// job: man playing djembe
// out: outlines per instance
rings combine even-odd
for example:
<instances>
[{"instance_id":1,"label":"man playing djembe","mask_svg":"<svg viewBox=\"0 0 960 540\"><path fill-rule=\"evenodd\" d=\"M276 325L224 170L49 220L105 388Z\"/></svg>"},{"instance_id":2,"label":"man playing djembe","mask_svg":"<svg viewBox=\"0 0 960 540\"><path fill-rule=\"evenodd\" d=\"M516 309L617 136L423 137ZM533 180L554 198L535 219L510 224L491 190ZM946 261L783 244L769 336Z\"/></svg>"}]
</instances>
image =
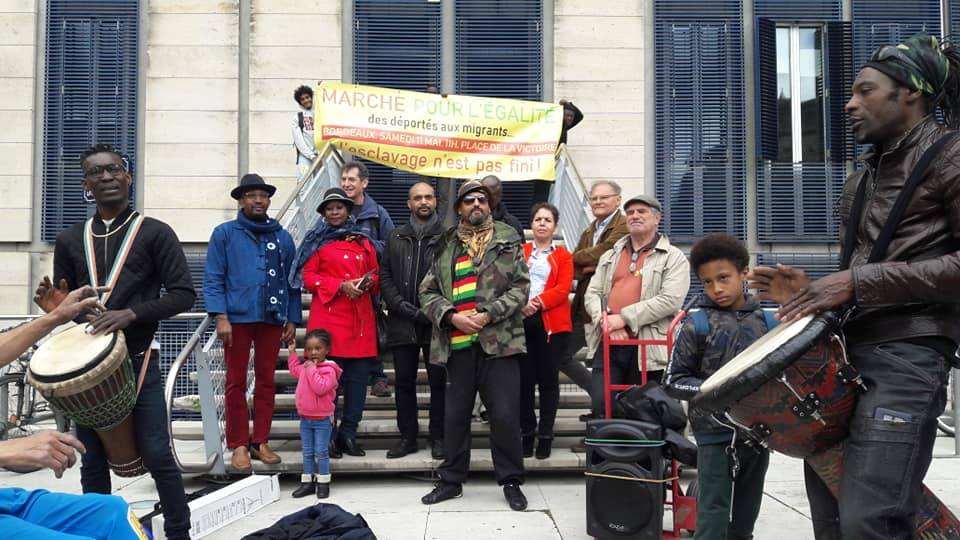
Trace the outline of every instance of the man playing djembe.
<instances>
[{"instance_id":1,"label":"man playing djembe","mask_svg":"<svg viewBox=\"0 0 960 540\"><path fill-rule=\"evenodd\" d=\"M195 293L184 253L176 235L168 225L156 219L142 217L128 205L132 178L119 151L109 145L98 144L85 151L80 160L85 188L96 200L96 212L92 219L66 229L57 238L54 255L54 285L46 278L37 291L36 301L47 313L55 308L70 290L86 285L105 285L113 288L103 302L107 309L89 323L95 334L123 331L135 374L139 375L145 360L147 366L133 412L137 445L144 465L154 478L165 521L164 526L167 539L189 538L190 518L181 473L175 462L170 448L158 350L153 338L159 321L189 309L194 303ZM111 484L105 449L96 431L78 425L77 436L86 448L81 464L81 481L84 493L111 493Z\"/></svg>"},{"instance_id":2,"label":"man playing djembe","mask_svg":"<svg viewBox=\"0 0 960 540\"><path fill-rule=\"evenodd\" d=\"M843 327L850 359L869 389L859 397L845 445L838 501L808 464L804 467L816 538L887 539L912 537L921 496L921 483L931 461L937 419L945 407L947 377L960 339L960 139L952 135L960 122L960 49L921 33L898 45L880 47L858 73L847 108L856 142L873 146L860 158L860 167L846 180L841 201L841 270L811 283L801 271L785 266L755 269L752 286L762 290L761 296L782 303L779 315L784 322L835 308L854 307ZM934 114L939 106L948 126L939 125ZM908 187L912 175L917 188L911 193ZM904 211L896 216L898 198Z\"/></svg>"}]
</instances>

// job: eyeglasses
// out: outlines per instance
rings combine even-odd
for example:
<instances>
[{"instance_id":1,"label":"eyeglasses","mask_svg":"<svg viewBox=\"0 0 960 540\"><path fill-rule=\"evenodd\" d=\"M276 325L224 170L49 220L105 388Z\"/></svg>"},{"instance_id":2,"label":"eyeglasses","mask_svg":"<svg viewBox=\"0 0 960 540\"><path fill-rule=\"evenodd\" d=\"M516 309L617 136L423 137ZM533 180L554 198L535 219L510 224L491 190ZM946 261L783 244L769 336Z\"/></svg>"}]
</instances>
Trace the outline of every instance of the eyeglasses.
<instances>
[{"instance_id":1,"label":"eyeglasses","mask_svg":"<svg viewBox=\"0 0 960 540\"><path fill-rule=\"evenodd\" d=\"M84 178L93 179L101 177L104 171L108 172L112 176L116 176L126 172L126 168L122 165L116 164L110 164L102 166L95 166L83 172Z\"/></svg>"},{"instance_id":2,"label":"eyeglasses","mask_svg":"<svg viewBox=\"0 0 960 540\"><path fill-rule=\"evenodd\" d=\"M606 195L591 196L589 201L596 203L596 202L600 202L607 199L618 196L618 194L610 194Z\"/></svg>"},{"instance_id":3,"label":"eyeglasses","mask_svg":"<svg viewBox=\"0 0 960 540\"><path fill-rule=\"evenodd\" d=\"M480 204L484 204L487 203L487 199L486 195L480 194L472 195L474 194L468 194L463 197L462 202L465 204L472 204L476 202Z\"/></svg>"}]
</instances>

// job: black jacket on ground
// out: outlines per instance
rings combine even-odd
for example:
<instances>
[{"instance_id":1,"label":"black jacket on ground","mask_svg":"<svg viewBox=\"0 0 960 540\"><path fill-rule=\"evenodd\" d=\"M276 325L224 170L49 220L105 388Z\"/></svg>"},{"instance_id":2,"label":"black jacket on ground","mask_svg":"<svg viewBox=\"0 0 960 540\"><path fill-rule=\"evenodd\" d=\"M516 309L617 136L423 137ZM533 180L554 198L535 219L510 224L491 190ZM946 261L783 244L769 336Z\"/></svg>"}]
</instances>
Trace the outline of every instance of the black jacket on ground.
<instances>
[{"instance_id":1,"label":"black jacket on ground","mask_svg":"<svg viewBox=\"0 0 960 540\"><path fill-rule=\"evenodd\" d=\"M376 537L360 514L351 514L336 504L319 503L284 517L268 528L260 530L243 537L243 540L376 540Z\"/></svg>"},{"instance_id":2,"label":"black jacket on ground","mask_svg":"<svg viewBox=\"0 0 960 540\"><path fill-rule=\"evenodd\" d=\"M409 222L391 231L387 239L386 249L381 261L380 274L380 291L389 311L387 326L387 347L415 344L429 345L431 337L431 322L421 311L418 291L420 284L430 268L433 257L435 243L444 230L442 223L437 220L422 230L422 234L418 237L414 227Z\"/></svg>"},{"instance_id":3,"label":"black jacket on ground","mask_svg":"<svg viewBox=\"0 0 960 540\"><path fill-rule=\"evenodd\" d=\"M689 317L684 320L675 343L664 377L664 385L668 394L678 399L688 401L698 393L704 381L768 331L767 322L762 309L754 299L748 295L744 306L738 310L722 309L703 295L700 304L700 309L705 310L708 316L710 331L705 338L697 335L693 318ZM720 425L710 417L699 417L691 415L691 424L698 444L716 444L731 441L732 430Z\"/></svg>"},{"instance_id":4,"label":"black jacket on ground","mask_svg":"<svg viewBox=\"0 0 960 540\"><path fill-rule=\"evenodd\" d=\"M167 224L147 216L143 223L107 305L111 310L132 309L137 319L124 331L127 349L132 357L148 349L160 321L193 307L196 295L182 247L175 233ZM55 247L53 284L57 284L63 277L71 290L90 283L84 252L83 223L78 223L58 234ZM117 233L105 238L94 237L94 248L98 275L102 285L106 279L128 227L128 222ZM103 235L108 231L99 216L95 214L92 227L94 235ZM128 208L115 218L111 226L118 227L125 223L132 210ZM161 288L165 289L165 295L160 295Z\"/></svg>"},{"instance_id":5,"label":"black jacket on ground","mask_svg":"<svg viewBox=\"0 0 960 540\"><path fill-rule=\"evenodd\" d=\"M491 210L491 214L494 220L503 222L517 231L521 245L524 243L525 236L523 227L519 219L508 212L504 204L500 202L497 207Z\"/></svg>"}]
</instances>

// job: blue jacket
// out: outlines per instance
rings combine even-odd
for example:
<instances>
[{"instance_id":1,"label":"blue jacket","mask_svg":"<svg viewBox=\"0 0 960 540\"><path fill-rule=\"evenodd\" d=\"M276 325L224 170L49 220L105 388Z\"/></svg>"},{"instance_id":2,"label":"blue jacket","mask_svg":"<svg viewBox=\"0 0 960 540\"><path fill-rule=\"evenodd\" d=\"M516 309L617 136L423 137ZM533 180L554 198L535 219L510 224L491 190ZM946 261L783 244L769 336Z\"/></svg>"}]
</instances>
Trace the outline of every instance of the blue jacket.
<instances>
[{"instance_id":1,"label":"blue jacket","mask_svg":"<svg viewBox=\"0 0 960 540\"><path fill-rule=\"evenodd\" d=\"M358 227L372 242L376 251L378 258L382 257L385 246L391 232L395 229L395 225L386 210L373 199L369 194L365 193L363 204L358 208L354 208L353 215L356 220Z\"/></svg>"},{"instance_id":2,"label":"blue jacket","mask_svg":"<svg viewBox=\"0 0 960 540\"><path fill-rule=\"evenodd\" d=\"M247 323L268 322L266 314L266 256L261 252L255 235L246 229L235 219L215 227L210 239L205 264L203 291L207 313L215 314L225 313L231 323ZM302 320L301 292L299 288L288 288L287 321L300 324ZM293 265L296 251L292 238L286 230L281 229L278 233L281 257L286 269Z\"/></svg>"}]
</instances>

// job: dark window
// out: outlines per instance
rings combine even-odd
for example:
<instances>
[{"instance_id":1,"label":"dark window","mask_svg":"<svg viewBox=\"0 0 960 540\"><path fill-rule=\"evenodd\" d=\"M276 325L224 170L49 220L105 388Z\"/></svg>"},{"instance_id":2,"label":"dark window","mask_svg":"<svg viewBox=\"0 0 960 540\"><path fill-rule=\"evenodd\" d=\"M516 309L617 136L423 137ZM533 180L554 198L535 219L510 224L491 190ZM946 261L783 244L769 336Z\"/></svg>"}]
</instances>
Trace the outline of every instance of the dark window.
<instances>
[{"instance_id":1,"label":"dark window","mask_svg":"<svg viewBox=\"0 0 960 540\"><path fill-rule=\"evenodd\" d=\"M138 2L134 0L102 0L90 3L67 0L47 0L47 11L44 108L42 239L51 242L65 228L86 218L92 209L83 199L79 155L92 144L98 142L113 144L128 155L131 172L135 172L137 101L138 41ZM131 202L135 193L131 189Z\"/></svg>"}]
</instances>

